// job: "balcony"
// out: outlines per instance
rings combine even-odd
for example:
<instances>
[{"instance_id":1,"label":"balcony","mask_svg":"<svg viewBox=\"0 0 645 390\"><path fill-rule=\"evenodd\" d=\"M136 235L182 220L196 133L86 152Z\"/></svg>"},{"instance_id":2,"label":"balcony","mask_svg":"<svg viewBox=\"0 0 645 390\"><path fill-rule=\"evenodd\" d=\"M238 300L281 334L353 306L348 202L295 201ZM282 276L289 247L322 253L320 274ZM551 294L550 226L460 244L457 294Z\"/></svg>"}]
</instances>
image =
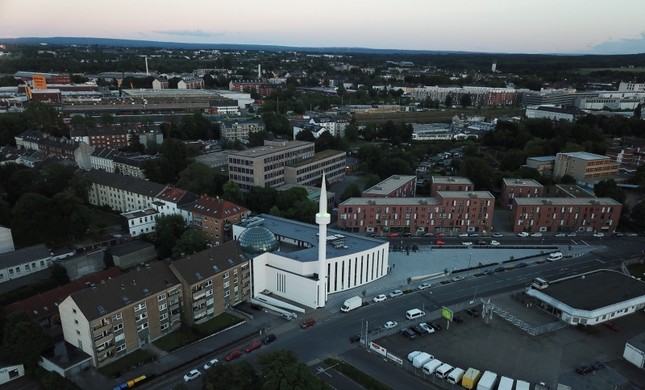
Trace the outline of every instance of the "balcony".
<instances>
[{"instance_id":1,"label":"balcony","mask_svg":"<svg viewBox=\"0 0 645 390\"><path fill-rule=\"evenodd\" d=\"M92 332L94 336L97 333L99 333L111 326L111 325L110 321L105 321L102 325L101 323L95 324L92 328Z\"/></svg>"},{"instance_id":2,"label":"balcony","mask_svg":"<svg viewBox=\"0 0 645 390\"><path fill-rule=\"evenodd\" d=\"M198 300L204 297L206 292L204 289L200 289L199 291L194 292L192 296L194 301Z\"/></svg>"}]
</instances>

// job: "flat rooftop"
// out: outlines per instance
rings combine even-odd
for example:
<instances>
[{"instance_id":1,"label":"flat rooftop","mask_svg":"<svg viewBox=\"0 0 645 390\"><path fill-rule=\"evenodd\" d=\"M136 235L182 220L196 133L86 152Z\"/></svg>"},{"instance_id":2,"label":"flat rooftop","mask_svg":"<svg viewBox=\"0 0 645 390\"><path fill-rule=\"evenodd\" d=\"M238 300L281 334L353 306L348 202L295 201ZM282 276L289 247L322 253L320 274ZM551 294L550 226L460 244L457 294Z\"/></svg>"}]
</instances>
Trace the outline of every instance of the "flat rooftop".
<instances>
[{"instance_id":1,"label":"flat rooftop","mask_svg":"<svg viewBox=\"0 0 645 390\"><path fill-rule=\"evenodd\" d=\"M363 192L363 196L372 194L375 195L385 195L389 194L404 184L416 179L416 176L412 175L393 175Z\"/></svg>"},{"instance_id":2,"label":"flat rooftop","mask_svg":"<svg viewBox=\"0 0 645 390\"><path fill-rule=\"evenodd\" d=\"M617 271L603 270L596 272L550 284L544 291L545 294L573 308L585 310L594 310L622 302L629 299L641 296L645 296L645 282L636 279Z\"/></svg>"},{"instance_id":3,"label":"flat rooftop","mask_svg":"<svg viewBox=\"0 0 645 390\"><path fill-rule=\"evenodd\" d=\"M555 160L555 156L539 156L535 157L528 157L527 160L531 160L543 162L554 162Z\"/></svg>"},{"instance_id":4,"label":"flat rooftop","mask_svg":"<svg viewBox=\"0 0 645 390\"><path fill-rule=\"evenodd\" d=\"M315 145L311 142L295 140L296 141L289 141L282 145L267 145L256 147L230 154L230 157L240 156L241 157L250 158L264 156L273 154L291 149L298 148L308 145Z\"/></svg>"},{"instance_id":5,"label":"flat rooftop","mask_svg":"<svg viewBox=\"0 0 645 390\"><path fill-rule=\"evenodd\" d=\"M443 184L466 184L473 185L472 181L468 178L463 177L447 176L432 176L431 181L432 179L432 183Z\"/></svg>"},{"instance_id":6,"label":"flat rooftop","mask_svg":"<svg viewBox=\"0 0 645 390\"><path fill-rule=\"evenodd\" d=\"M315 153L313 157L295 163L288 166L295 168L303 166L332 157L339 157L337 156L345 157L346 153L347 152L336 150L330 149L316 153Z\"/></svg>"},{"instance_id":7,"label":"flat rooftop","mask_svg":"<svg viewBox=\"0 0 645 390\"><path fill-rule=\"evenodd\" d=\"M494 196L488 191L437 191L437 196L442 198L473 199L483 198L484 199L494 199Z\"/></svg>"},{"instance_id":8,"label":"flat rooftop","mask_svg":"<svg viewBox=\"0 0 645 390\"><path fill-rule=\"evenodd\" d=\"M514 198L518 205L526 205L530 206L537 205L558 205L567 206L569 205L573 206L578 205L601 205L616 206L621 205L620 203L611 198L563 198L558 197L554 198L537 197L535 198Z\"/></svg>"},{"instance_id":9,"label":"flat rooftop","mask_svg":"<svg viewBox=\"0 0 645 390\"><path fill-rule=\"evenodd\" d=\"M509 178L504 178L503 181L506 186L517 186L538 187L542 187L544 186L535 180L531 179Z\"/></svg>"},{"instance_id":10,"label":"flat rooftop","mask_svg":"<svg viewBox=\"0 0 645 390\"><path fill-rule=\"evenodd\" d=\"M579 186L572 184L560 184L555 187L564 192L570 196L576 198L595 198L594 194L589 193Z\"/></svg>"},{"instance_id":11,"label":"flat rooftop","mask_svg":"<svg viewBox=\"0 0 645 390\"><path fill-rule=\"evenodd\" d=\"M258 219L263 219L262 223L253 225L254 226L262 226L266 228L276 235L280 244L278 250L275 254L298 261L305 262L318 261L318 226L290 220L266 214L257 215ZM336 230L328 229L327 234L328 239L326 248L327 258L335 258L344 256L348 256L354 253L368 250L386 244L386 241ZM294 245L284 243L283 239L292 239L290 238L308 243L310 247L297 247ZM333 245L339 244L342 240L342 245Z\"/></svg>"},{"instance_id":12,"label":"flat rooftop","mask_svg":"<svg viewBox=\"0 0 645 390\"><path fill-rule=\"evenodd\" d=\"M585 152L572 152L568 153L559 153L573 158L576 158L586 160L596 160L611 159L607 156L606 156Z\"/></svg>"}]
</instances>

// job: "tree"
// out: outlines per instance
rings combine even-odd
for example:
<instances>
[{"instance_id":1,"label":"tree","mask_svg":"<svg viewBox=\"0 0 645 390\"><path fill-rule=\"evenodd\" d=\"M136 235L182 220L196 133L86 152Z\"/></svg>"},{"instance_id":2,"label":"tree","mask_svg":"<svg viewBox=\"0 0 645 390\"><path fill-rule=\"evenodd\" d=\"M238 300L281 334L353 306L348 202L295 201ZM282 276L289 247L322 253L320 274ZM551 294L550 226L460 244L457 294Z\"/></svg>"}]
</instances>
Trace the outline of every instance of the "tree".
<instances>
[{"instance_id":1,"label":"tree","mask_svg":"<svg viewBox=\"0 0 645 390\"><path fill-rule=\"evenodd\" d=\"M202 163L198 163L196 162L189 165L179 173L179 179L177 185L181 188L196 194L214 194L216 189L215 186L216 182L215 177L215 173L213 169Z\"/></svg>"},{"instance_id":2,"label":"tree","mask_svg":"<svg viewBox=\"0 0 645 390\"><path fill-rule=\"evenodd\" d=\"M298 361L294 352L287 350L279 350L259 355L257 359L261 369L263 378L262 389L306 389L311 390L328 388L327 384L313 374L307 365Z\"/></svg>"},{"instance_id":3,"label":"tree","mask_svg":"<svg viewBox=\"0 0 645 390\"><path fill-rule=\"evenodd\" d=\"M447 95L444 103L447 108L451 108L453 104L453 97L451 95Z\"/></svg>"},{"instance_id":4,"label":"tree","mask_svg":"<svg viewBox=\"0 0 645 390\"><path fill-rule=\"evenodd\" d=\"M69 283L70 281L66 268L59 264L54 264L51 271L50 279L54 281L60 286L64 285Z\"/></svg>"},{"instance_id":5,"label":"tree","mask_svg":"<svg viewBox=\"0 0 645 390\"><path fill-rule=\"evenodd\" d=\"M613 199L620 203L625 203L626 197L624 190L618 187L616 180L611 179L600 181L594 185L594 192L597 197L608 197Z\"/></svg>"},{"instance_id":6,"label":"tree","mask_svg":"<svg viewBox=\"0 0 645 390\"><path fill-rule=\"evenodd\" d=\"M342 202L353 197L359 197L361 196L361 192L357 185L355 183L351 183L351 184L347 186L343 192L340 197L340 201Z\"/></svg>"},{"instance_id":7,"label":"tree","mask_svg":"<svg viewBox=\"0 0 645 390\"><path fill-rule=\"evenodd\" d=\"M221 364L212 367L206 371L203 381L205 390L226 390L230 389L239 390L256 390L262 388L262 381L249 362L242 362L238 363L225 365Z\"/></svg>"},{"instance_id":8,"label":"tree","mask_svg":"<svg viewBox=\"0 0 645 390\"><path fill-rule=\"evenodd\" d=\"M145 147L140 141L139 135L135 132L131 132L128 136L128 150L139 153L143 153L145 149Z\"/></svg>"},{"instance_id":9,"label":"tree","mask_svg":"<svg viewBox=\"0 0 645 390\"><path fill-rule=\"evenodd\" d=\"M3 358L12 363L23 363L28 369L33 369L37 367L42 352L52 345L51 337L45 333L43 328L38 324L30 319L26 313L21 311L8 316L5 323L3 338Z\"/></svg>"},{"instance_id":10,"label":"tree","mask_svg":"<svg viewBox=\"0 0 645 390\"><path fill-rule=\"evenodd\" d=\"M472 105L472 99L470 95L468 94L462 94L460 98L460 106L461 104L462 108L465 108Z\"/></svg>"},{"instance_id":11,"label":"tree","mask_svg":"<svg viewBox=\"0 0 645 390\"><path fill-rule=\"evenodd\" d=\"M634 206L631 211L630 217L634 224L640 228L641 229L645 228L645 201L641 201Z\"/></svg>"},{"instance_id":12,"label":"tree","mask_svg":"<svg viewBox=\"0 0 645 390\"><path fill-rule=\"evenodd\" d=\"M560 183L563 184L576 184L576 179L572 176L568 174L564 174L560 179Z\"/></svg>"},{"instance_id":13,"label":"tree","mask_svg":"<svg viewBox=\"0 0 645 390\"><path fill-rule=\"evenodd\" d=\"M208 246L211 242L211 240L207 233L201 230L191 229L184 232L176 242L172 250L172 259L178 259L188 255L202 251L208 248Z\"/></svg>"},{"instance_id":14,"label":"tree","mask_svg":"<svg viewBox=\"0 0 645 390\"><path fill-rule=\"evenodd\" d=\"M158 257L162 259L170 257L173 249L177 241L185 231L185 223L183 217L179 215L171 215L167 216L161 216L156 218L156 234L155 245Z\"/></svg>"},{"instance_id":15,"label":"tree","mask_svg":"<svg viewBox=\"0 0 645 390\"><path fill-rule=\"evenodd\" d=\"M233 203L240 205L244 204L244 195L238 185L233 181L229 180L224 184L222 197L227 200Z\"/></svg>"},{"instance_id":16,"label":"tree","mask_svg":"<svg viewBox=\"0 0 645 390\"><path fill-rule=\"evenodd\" d=\"M642 103L639 103L636 107L634 111L634 117L638 119L641 119L642 115Z\"/></svg>"},{"instance_id":17,"label":"tree","mask_svg":"<svg viewBox=\"0 0 645 390\"><path fill-rule=\"evenodd\" d=\"M104 253L103 260L106 270L115 266L113 256L110 247L109 247L104 250Z\"/></svg>"}]
</instances>

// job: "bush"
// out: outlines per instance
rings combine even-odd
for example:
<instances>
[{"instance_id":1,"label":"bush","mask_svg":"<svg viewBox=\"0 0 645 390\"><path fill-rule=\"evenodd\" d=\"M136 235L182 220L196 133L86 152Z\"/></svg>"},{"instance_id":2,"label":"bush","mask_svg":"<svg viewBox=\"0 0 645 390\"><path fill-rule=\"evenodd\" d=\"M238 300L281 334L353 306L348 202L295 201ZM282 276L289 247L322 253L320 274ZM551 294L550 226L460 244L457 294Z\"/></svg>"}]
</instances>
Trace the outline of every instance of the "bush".
<instances>
[{"instance_id":1,"label":"bush","mask_svg":"<svg viewBox=\"0 0 645 390\"><path fill-rule=\"evenodd\" d=\"M340 360L331 358L325 360L326 364L355 381L367 390L390 390L391 388L360 370Z\"/></svg>"}]
</instances>

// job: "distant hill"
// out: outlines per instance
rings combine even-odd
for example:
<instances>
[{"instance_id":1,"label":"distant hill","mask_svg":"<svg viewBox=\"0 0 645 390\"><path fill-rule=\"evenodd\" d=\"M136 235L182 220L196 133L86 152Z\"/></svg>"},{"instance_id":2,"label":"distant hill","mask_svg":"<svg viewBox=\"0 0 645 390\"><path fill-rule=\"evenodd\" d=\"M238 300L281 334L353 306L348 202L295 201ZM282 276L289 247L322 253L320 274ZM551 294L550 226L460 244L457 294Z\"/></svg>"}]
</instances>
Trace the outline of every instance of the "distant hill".
<instances>
[{"instance_id":1,"label":"distant hill","mask_svg":"<svg viewBox=\"0 0 645 390\"><path fill-rule=\"evenodd\" d=\"M19 38L0 38L0 42L8 44L39 45L37 44L61 45L96 46L119 47L142 48L191 49L197 50L206 49L232 50L269 51L292 51L318 53L351 53L374 54L456 54L461 53L465 54L467 52L448 51L412 50L390 49L380 49L353 47L327 47L323 48L303 47L297 47L273 45L237 44L215 43L210 44L200 43L185 43L105 38L71 37L23 37Z\"/></svg>"}]
</instances>

